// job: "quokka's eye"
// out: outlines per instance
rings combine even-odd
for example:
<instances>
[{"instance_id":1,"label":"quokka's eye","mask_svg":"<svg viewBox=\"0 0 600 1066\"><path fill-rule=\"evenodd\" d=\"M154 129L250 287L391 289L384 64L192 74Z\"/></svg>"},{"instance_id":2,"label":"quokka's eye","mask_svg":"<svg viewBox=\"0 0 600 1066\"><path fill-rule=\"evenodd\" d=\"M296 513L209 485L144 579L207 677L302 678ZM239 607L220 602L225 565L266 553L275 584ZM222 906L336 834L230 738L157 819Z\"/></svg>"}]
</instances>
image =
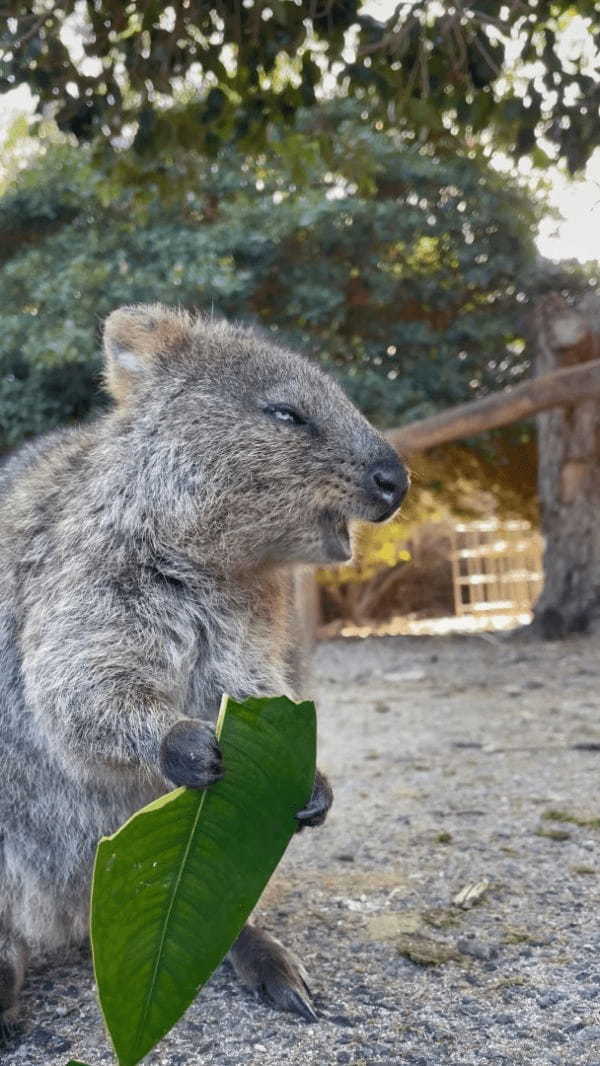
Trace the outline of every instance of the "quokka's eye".
<instances>
[{"instance_id":1,"label":"quokka's eye","mask_svg":"<svg viewBox=\"0 0 600 1066\"><path fill-rule=\"evenodd\" d=\"M303 426L307 424L307 420L294 409L286 405L268 405L264 411L277 421L284 422L294 426Z\"/></svg>"}]
</instances>

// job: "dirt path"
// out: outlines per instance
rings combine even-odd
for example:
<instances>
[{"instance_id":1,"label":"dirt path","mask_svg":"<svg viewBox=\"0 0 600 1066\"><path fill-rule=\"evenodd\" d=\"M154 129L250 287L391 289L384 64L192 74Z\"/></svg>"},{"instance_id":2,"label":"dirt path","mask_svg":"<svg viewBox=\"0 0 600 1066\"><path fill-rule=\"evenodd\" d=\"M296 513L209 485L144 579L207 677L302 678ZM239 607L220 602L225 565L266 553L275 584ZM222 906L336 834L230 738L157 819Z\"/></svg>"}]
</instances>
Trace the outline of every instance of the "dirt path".
<instances>
[{"instance_id":1,"label":"dirt path","mask_svg":"<svg viewBox=\"0 0 600 1066\"><path fill-rule=\"evenodd\" d=\"M325 829L295 840L270 891L263 924L300 953L312 976L320 1023L310 1025L257 1003L239 988L224 965L181 1023L148 1060L151 1066L308 1066L398 1064L404 1066L580 1066L600 1066L600 640L580 640L559 645L509 642L497 638L451 637L329 642L318 649L315 687L321 714L320 763L336 784L336 804ZM29 980L23 1004L24 1044L3 1058L3 1066L65 1066L70 1057L95 1065L114 1062L103 1037L87 959L75 954ZM488 882L473 907L465 909L451 902L464 886Z\"/></svg>"}]
</instances>

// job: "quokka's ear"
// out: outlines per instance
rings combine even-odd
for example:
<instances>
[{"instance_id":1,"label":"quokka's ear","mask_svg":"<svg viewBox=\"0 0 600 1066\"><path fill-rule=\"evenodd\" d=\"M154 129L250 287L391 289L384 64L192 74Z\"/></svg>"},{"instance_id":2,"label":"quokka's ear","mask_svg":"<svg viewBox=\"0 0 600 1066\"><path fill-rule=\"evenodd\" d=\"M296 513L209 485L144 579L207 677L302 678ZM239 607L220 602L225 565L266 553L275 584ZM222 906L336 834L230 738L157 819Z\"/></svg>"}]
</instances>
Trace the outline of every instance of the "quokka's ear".
<instances>
[{"instance_id":1,"label":"quokka's ear","mask_svg":"<svg viewBox=\"0 0 600 1066\"><path fill-rule=\"evenodd\" d=\"M126 306L113 311L106 320L104 330L105 381L109 392L119 402L124 402L154 365L173 354L189 340L192 325L190 317L184 312L177 311L159 304Z\"/></svg>"}]
</instances>

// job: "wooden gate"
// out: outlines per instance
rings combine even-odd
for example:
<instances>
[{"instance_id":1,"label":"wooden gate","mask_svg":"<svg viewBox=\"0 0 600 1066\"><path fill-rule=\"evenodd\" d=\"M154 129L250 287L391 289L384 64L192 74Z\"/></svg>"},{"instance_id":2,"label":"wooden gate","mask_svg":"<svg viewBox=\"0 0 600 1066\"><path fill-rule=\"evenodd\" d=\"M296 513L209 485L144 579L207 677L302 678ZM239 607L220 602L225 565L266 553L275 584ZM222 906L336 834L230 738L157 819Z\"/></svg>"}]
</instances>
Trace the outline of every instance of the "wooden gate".
<instances>
[{"instance_id":1,"label":"wooden gate","mask_svg":"<svg viewBox=\"0 0 600 1066\"><path fill-rule=\"evenodd\" d=\"M542 554L542 538L529 522L516 520L506 521L489 520L454 525L452 536L452 560L455 612L457 616L496 614L525 614L531 611L541 590L543 581Z\"/></svg>"}]
</instances>

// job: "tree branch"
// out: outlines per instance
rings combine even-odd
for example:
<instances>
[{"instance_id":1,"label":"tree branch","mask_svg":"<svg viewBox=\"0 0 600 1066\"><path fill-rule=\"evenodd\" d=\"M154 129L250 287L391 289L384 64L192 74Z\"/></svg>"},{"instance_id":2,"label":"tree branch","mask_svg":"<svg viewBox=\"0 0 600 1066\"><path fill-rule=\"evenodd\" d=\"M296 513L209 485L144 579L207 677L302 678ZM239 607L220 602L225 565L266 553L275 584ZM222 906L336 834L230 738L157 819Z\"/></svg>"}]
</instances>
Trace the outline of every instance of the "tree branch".
<instances>
[{"instance_id":1,"label":"tree branch","mask_svg":"<svg viewBox=\"0 0 600 1066\"><path fill-rule=\"evenodd\" d=\"M600 358L577 366L558 370L498 393L494 393L484 398L456 406L436 415L387 432L386 437L398 451L408 455L424 451L437 445L449 443L527 418L537 413L557 406L570 407L592 397L600 397Z\"/></svg>"}]
</instances>

